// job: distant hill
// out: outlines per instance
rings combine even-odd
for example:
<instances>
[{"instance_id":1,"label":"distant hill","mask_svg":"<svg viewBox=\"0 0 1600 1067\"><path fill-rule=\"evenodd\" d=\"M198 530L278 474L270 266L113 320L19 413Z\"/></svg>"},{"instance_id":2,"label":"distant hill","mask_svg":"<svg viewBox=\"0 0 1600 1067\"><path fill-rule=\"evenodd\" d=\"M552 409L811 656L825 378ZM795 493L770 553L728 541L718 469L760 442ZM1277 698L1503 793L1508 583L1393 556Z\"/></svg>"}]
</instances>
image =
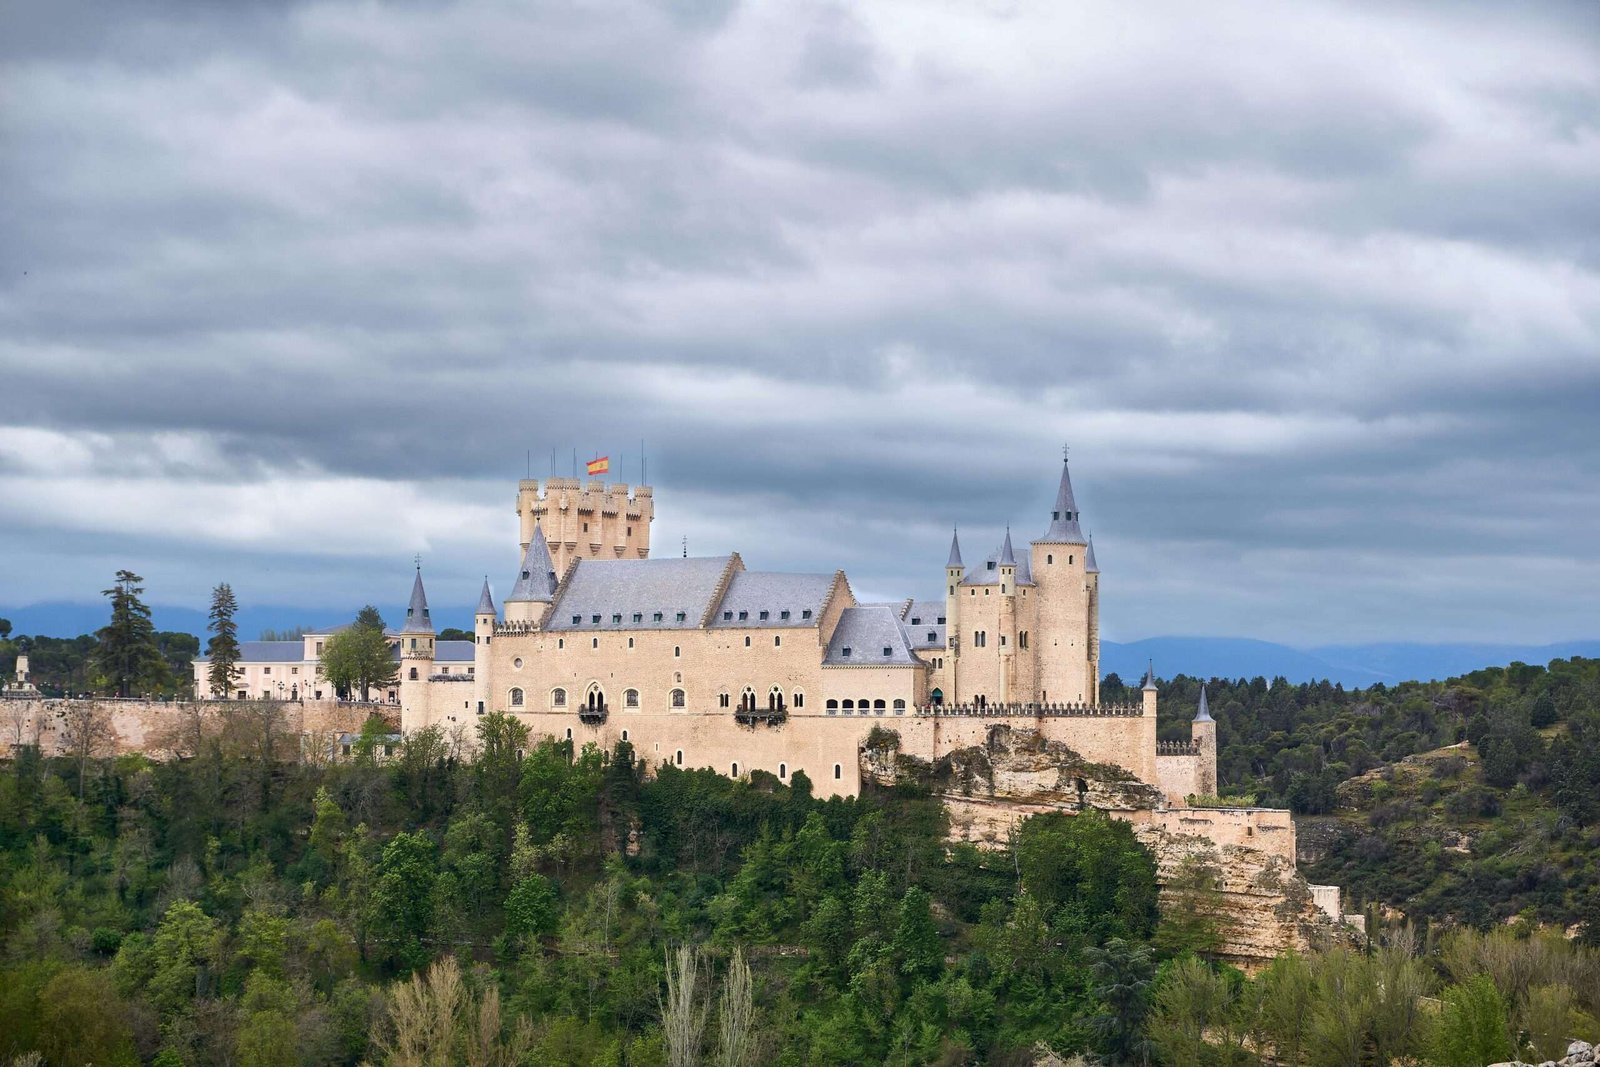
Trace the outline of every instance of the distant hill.
<instances>
[{"instance_id":1,"label":"distant hill","mask_svg":"<svg viewBox=\"0 0 1600 1067\"><path fill-rule=\"evenodd\" d=\"M1454 643L1432 644L1396 642L1297 649L1282 644L1246 638L1160 637L1126 643L1102 642L1101 659L1102 673L1116 673L1125 681L1139 679L1152 658L1160 678L1181 674L1199 677L1283 677L1293 683L1327 680L1351 688L1413 680L1440 680L1514 662L1542 665L1556 658L1584 657L1600 659L1600 639L1540 645Z\"/></svg>"},{"instance_id":2,"label":"distant hill","mask_svg":"<svg viewBox=\"0 0 1600 1067\"><path fill-rule=\"evenodd\" d=\"M1517 661L1538 665L1575 655L1600 659L1600 640L1576 641L1544 645L1385 643L1327 646L1303 649L1258 639L1217 637L1156 637L1128 643L1102 642L1102 672L1118 674L1124 681L1139 679L1152 658L1160 678L1181 674L1205 678L1284 678L1293 683L1327 680L1350 688L1406 681L1444 679L1487 666L1502 666ZM105 603L48 602L24 606L0 606L0 616L11 619L15 633L68 637L94 632L105 624L108 612ZM241 608L236 618L242 635L252 639L264 629L287 630L297 626L330 626L352 619L357 605L344 612L269 605ZM153 604L152 615L158 629L186 632L202 636L206 633L206 612L190 607ZM435 625L471 628L471 617L454 620L438 617ZM403 618L404 606L379 606L387 620Z\"/></svg>"}]
</instances>

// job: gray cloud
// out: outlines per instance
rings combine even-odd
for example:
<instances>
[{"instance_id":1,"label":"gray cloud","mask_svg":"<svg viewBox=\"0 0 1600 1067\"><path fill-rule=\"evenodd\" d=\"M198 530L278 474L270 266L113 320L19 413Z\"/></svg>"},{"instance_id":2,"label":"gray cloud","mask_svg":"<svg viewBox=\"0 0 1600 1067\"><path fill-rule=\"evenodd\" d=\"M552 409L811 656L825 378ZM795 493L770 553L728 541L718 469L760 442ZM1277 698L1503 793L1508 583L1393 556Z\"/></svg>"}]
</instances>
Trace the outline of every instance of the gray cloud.
<instances>
[{"instance_id":1,"label":"gray cloud","mask_svg":"<svg viewBox=\"0 0 1600 1067\"><path fill-rule=\"evenodd\" d=\"M514 566L510 498L529 449L536 475L572 450L651 455L660 551L741 549L753 566L848 570L859 593L892 597L934 589L953 522L984 552L1008 521L1025 537L1041 530L1065 438L1105 571L1107 634L1232 633L1311 641L1397 637L1544 640L1590 633L1597 593L1600 374L1600 35L1591 7L1334 3L1207 10L1099 5L651 6L150 2L119 5L15 4L0 19L0 373L1 605L93 594L121 546L141 560L156 599L195 601L224 576L250 598L332 608L385 598L416 550L445 587L475 599L475 577Z\"/></svg>"}]
</instances>

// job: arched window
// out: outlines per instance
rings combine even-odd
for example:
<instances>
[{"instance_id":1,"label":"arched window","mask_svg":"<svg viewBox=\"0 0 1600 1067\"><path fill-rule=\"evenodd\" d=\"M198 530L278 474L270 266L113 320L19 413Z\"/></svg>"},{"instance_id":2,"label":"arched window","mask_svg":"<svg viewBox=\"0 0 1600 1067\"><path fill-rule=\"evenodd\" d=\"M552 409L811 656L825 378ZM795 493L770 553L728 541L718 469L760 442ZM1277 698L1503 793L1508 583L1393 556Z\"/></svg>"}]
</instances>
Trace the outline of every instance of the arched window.
<instances>
[{"instance_id":1,"label":"arched window","mask_svg":"<svg viewBox=\"0 0 1600 1067\"><path fill-rule=\"evenodd\" d=\"M731 764L731 776L737 778L739 775L739 765L736 761Z\"/></svg>"},{"instance_id":2,"label":"arched window","mask_svg":"<svg viewBox=\"0 0 1600 1067\"><path fill-rule=\"evenodd\" d=\"M752 712L756 710L756 693L752 687L746 686L741 693L741 710Z\"/></svg>"},{"instance_id":3,"label":"arched window","mask_svg":"<svg viewBox=\"0 0 1600 1067\"><path fill-rule=\"evenodd\" d=\"M835 780L842 780L842 765L837 763L834 766L834 776Z\"/></svg>"},{"instance_id":4,"label":"arched window","mask_svg":"<svg viewBox=\"0 0 1600 1067\"><path fill-rule=\"evenodd\" d=\"M842 709L845 714L849 714L853 712L854 708L854 701L851 699L844 699L842 703Z\"/></svg>"},{"instance_id":5,"label":"arched window","mask_svg":"<svg viewBox=\"0 0 1600 1067\"><path fill-rule=\"evenodd\" d=\"M573 737L573 733L570 727L565 730L565 740L571 741Z\"/></svg>"},{"instance_id":6,"label":"arched window","mask_svg":"<svg viewBox=\"0 0 1600 1067\"><path fill-rule=\"evenodd\" d=\"M837 699L828 699L825 703L825 708L826 714L831 715L837 714L839 703Z\"/></svg>"},{"instance_id":7,"label":"arched window","mask_svg":"<svg viewBox=\"0 0 1600 1067\"><path fill-rule=\"evenodd\" d=\"M874 712L878 715L884 715L886 708L886 701L883 699L877 699L874 703Z\"/></svg>"},{"instance_id":8,"label":"arched window","mask_svg":"<svg viewBox=\"0 0 1600 1067\"><path fill-rule=\"evenodd\" d=\"M621 741L629 741L629 731L625 729L621 731Z\"/></svg>"},{"instance_id":9,"label":"arched window","mask_svg":"<svg viewBox=\"0 0 1600 1067\"><path fill-rule=\"evenodd\" d=\"M1047 565L1053 565L1053 554L1047 554L1047 560L1046 558Z\"/></svg>"},{"instance_id":10,"label":"arched window","mask_svg":"<svg viewBox=\"0 0 1600 1067\"><path fill-rule=\"evenodd\" d=\"M783 692L779 686L775 685L769 690L768 699L768 710L782 710L785 706Z\"/></svg>"},{"instance_id":11,"label":"arched window","mask_svg":"<svg viewBox=\"0 0 1600 1067\"><path fill-rule=\"evenodd\" d=\"M794 708L799 709L804 708L804 695L803 691L797 690L793 692L791 703Z\"/></svg>"},{"instance_id":12,"label":"arched window","mask_svg":"<svg viewBox=\"0 0 1600 1067\"><path fill-rule=\"evenodd\" d=\"M676 765L681 767L684 763L684 755L683 750L680 749L676 751L675 758Z\"/></svg>"},{"instance_id":13,"label":"arched window","mask_svg":"<svg viewBox=\"0 0 1600 1067\"><path fill-rule=\"evenodd\" d=\"M944 701L944 696L941 688L934 688L930 694L930 701L933 705L938 706L942 705Z\"/></svg>"},{"instance_id":14,"label":"arched window","mask_svg":"<svg viewBox=\"0 0 1600 1067\"><path fill-rule=\"evenodd\" d=\"M685 694L684 690L675 688L671 691L670 698L670 706L674 709L683 709L685 706Z\"/></svg>"},{"instance_id":15,"label":"arched window","mask_svg":"<svg viewBox=\"0 0 1600 1067\"><path fill-rule=\"evenodd\" d=\"M718 695L719 703L719 707L723 708L727 708L731 706L731 696L728 692L723 692Z\"/></svg>"},{"instance_id":16,"label":"arched window","mask_svg":"<svg viewBox=\"0 0 1600 1067\"><path fill-rule=\"evenodd\" d=\"M513 687L509 692L509 705L513 707L521 707L524 703L524 696L523 689L519 687Z\"/></svg>"},{"instance_id":17,"label":"arched window","mask_svg":"<svg viewBox=\"0 0 1600 1067\"><path fill-rule=\"evenodd\" d=\"M624 699L626 708L634 709L638 709L639 705L639 692L635 689L629 689L625 690Z\"/></svg>"},{"instance_id":18,"label":"arched window","mask_svg":"<svg viewBox=\"0 0 1600 1067\"><path fill-rule=\"evenodd\" d=\"M906 707L905 699L897 698L893 702L892 708L896 714L904 714Z\"/></svg>"},{"instance_id":19,"label":"arched window","mask_svg":"<svg viewBox=\"0 0 1600 1067\"><path fill-rule=\"evenodd\" d=\"M603 710L606 706L604 694L597 684L591 684L586 696L586 703L588 710L594 711Z\"/></svg>"},{"instance_id":20,"label":"arched window","mask_svg":"<svg viewBox=\"0 0 1600 1067\"><path fill-rule=\"evenodd\" d=\"M787 767L786 763L780 763L779 768L779 775L780 779L786 779L788 776Z\"/></svg>"},{"instance_id":21,"label":"arched window","mask_svg":"<svg viewBox=\"0 0 1600 1067\"><path fill-rule=\"evenodd\" d=\"M567 705L567 694L565 688L557 688L552 691L551 698L552 707L563 708Z\"/></svg>"}]
</instances>

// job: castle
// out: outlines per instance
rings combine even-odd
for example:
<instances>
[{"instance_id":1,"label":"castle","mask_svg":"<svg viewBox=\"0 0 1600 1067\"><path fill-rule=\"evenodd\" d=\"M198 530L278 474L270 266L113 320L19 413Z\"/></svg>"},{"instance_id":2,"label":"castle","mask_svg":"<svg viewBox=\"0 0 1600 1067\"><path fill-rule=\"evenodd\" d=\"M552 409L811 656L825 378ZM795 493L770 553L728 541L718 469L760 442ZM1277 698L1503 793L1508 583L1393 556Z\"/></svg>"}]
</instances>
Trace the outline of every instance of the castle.
<instances>
[{"instance_id":1,"label":"castle","mask_svg":"<svg viewBox=\"0 0 1600 1067\"><path fill-rule=\"evenodd\" d=\"M514 716L541 734L609 748L624 740L648 763L709 768L735 776L763 769L786 781L803 770L819 795L855 795L862 785L858 754L874 726L896 731L902 752L931 762L951 751L981 743L996 722L1032 729L1094 763L1120 766L1180 806L1186 796L1216 791L1216 725L1202 705L1192 724L1190 742L1157 744L1156 687L1148 674L1138 703L1102 704L1099 698L1099 567L1081 525L1065 460L1052 511L1041 535L1018 551L1008 529L999 548L969 567L955 535L940 577L942 598L858 603L845 573L773 573L747 569L740 555L651 559L652 488L572 479L524 480L516 497L522 565L499 609L486 580L476 611L473 642L438 642L419 567L403 624L397 632L399 720L405 733L433 725L469 738L476 718L495 711Z\"/></svg>"}]
</instances>

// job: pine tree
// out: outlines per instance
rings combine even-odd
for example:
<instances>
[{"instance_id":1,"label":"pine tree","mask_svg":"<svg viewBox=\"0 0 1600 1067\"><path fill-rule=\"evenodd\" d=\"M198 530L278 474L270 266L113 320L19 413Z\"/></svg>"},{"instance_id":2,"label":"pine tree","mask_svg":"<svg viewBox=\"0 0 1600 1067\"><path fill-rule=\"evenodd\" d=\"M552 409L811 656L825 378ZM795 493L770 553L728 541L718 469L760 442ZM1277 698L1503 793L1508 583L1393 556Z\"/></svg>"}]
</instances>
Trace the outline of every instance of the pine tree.
<instances>
[{"instance_id":1,"label":"pine tree","mask_svg":"<svg viewBox=\"0 0 1600 1067\"><path fill-rule=\"evenodd\" d=\"M209 629L213 635L207 643L207 653L210 663L208 674L209 688L214 695L228 696L239 673L238 664L242 656L234 618L237 608L237 602L230 585L225 582L214 587L211 604Z\"/></svg>"},{"instance_id":2,"label":"pine tree","mask_svg":"<svg viewBox=\"0 0 1600 1067\"><path fill-rule=\"evenodd\" d=\"M97 632L96 667L117 696L131 696L136 688L159 686L167 680L167 670L156 641L150 610L139 597L143 592L142 577L128 570L118 570L114 586L101 592L111 600L112 612L110 623Z\"/></svg>"}]
</instances>

